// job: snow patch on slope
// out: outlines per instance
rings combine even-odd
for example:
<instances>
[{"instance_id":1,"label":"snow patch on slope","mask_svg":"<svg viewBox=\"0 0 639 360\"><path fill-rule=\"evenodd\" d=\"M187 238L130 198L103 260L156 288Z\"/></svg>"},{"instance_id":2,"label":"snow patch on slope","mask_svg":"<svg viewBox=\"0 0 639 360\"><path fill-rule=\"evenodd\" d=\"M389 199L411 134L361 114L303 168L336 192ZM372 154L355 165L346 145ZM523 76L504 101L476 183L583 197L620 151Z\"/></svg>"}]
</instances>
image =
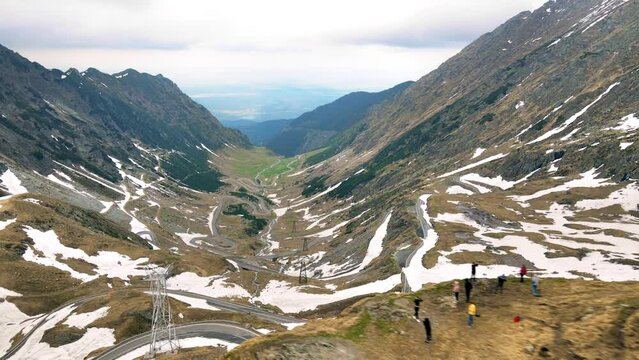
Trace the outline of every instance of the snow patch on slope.
<instances>
[{"instance_id":1,"label":"snow patch on slope","mask_svg":"<svg viewBox=\"0 0 639 360\"><path fill-rule=\"evenodd\" d=\"M68 247L61 243L58 237L53 230L44 232L25 225L24 230L28 237L33 240L33 245L27 247L23 255L24 260L40 264L46 266L52 266L69 273L73 277L86 282L91 281L102 275L112 278L116 277L128 281L130 276L142 276L146 274L145 270L140 268L143 264L147 263L149 259L145 257L134 260L125 255L111 251L99 251L97 255L89 255L80 249ZM73 269L68 265L60 261L66 259L76 259L86 261L87 263L95 265L94 274L92 275L79 272ZM36 251L42 255L36 254Z\"/></svg>"},{"instance_id":2,"label":"snow patch on slope","mask_svg":"<svg viewBox=\"0 0 639 360\"><path fill-rule=\"evenodd\" d=\"M585 113L588 109L594 105L599 101L606 95L615 87L620 84L620 82L616 82L611 85L593 101L586 106L581 110L573 115L556 128L550 130L544 134L526 144L533 144L542 141L562 132L570 125L574 122Z\"/></svg>"},{"instance_id":3,"label":"snow patch on slope","mask_svg":"<svg viewBox=\"0 0 639 360\"><path fill-rule=\"evenodd\" d=\"M21 183L20 179L8 168L0 177L0 184L6 189L9 194L13 195L17 195L29 192Z\"/></svg>"},{"instance_id":4,"label":"snow patch on slope","mask_svg":"<svg viewBox=\"0 0 639 360\"><path fill-rule=\"evenodd\" d=\"M597 179L598 174L596 169L594 168L584 173L580 174L580 178L572 180L558 186L542 190L530 195L514 196L509 197L520 203L525 203L531 200L553 193L566 191L572 188L577 188L581 187L586 188L599 187L613 184L606 181L609 179Z\"/></svg>"}]
</instances>

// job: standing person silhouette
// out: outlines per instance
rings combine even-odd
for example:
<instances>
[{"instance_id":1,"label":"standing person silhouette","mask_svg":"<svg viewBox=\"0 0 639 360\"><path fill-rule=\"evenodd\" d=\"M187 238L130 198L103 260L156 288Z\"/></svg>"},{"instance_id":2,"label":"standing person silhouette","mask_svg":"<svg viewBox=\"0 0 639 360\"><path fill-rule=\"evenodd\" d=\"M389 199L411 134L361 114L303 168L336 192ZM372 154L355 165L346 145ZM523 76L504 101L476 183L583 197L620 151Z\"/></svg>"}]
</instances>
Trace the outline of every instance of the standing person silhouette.
<instances>
[{"instance_id":1,"label":"standing person silhouette","mask_svg":"<svg viewBox=\"0 0 639 360\"><path fill-rule=\"evenodd\" d=\"M520 276L520 282L523 283L524 281L524 276L528 275L527 274L527 269L525 265L522 265L519 272Z\"/></svg>"},{"instance_id":2,"label":"standing person silhouette","mask_svg":"<svg viewBox=\"0 0 639 360\"><path fill-rule=\"evenodd\" d=\"M474 283L476 280L476 269L478 265L476 262L473 262L471 266L471 278Z\"/></svg>"},{"instance_id":3,"label":"standing person silhouette","mask_svg":"<svg viewBox=\"0 0 639 360\"><path fill-rule=\"evenodd\" d=\"M539 297L541 296L539 290L539 279L538 275L534 275L532 278L531 286L533 295L537 297Z\"/></svg>"},{"instance_id":4,"label":"standing person silhouette","mask_svg":"<svg viewBox=\"0 0 639 360\"><path fill-rule=\"evenodd\" d=\"M468 316L467 323L469 327L472 327L474 323L474 319L477 314L477 310L476 305L475 305L471 303L471 304L468 305L468 310L467 312Z\"/></svg>"},{"instance_id":5,"label":"standing person silhouette","mask_svg":"<svg viewBox=\"0 0 639 360\"><path fill-rule=\"evenodd\" d=\"M495 289L495 293L499 292L502 293L503 293L504 283L505 283L507 279L505 275L503 274L497 278L497 285Z\"/></svg>"},{"instance_id":6,"label":"standing person silhouette","mask_svg":"<svg viewBox=\"0 0 639 360\"><path fill-rule=\"evenodd\" d=\"M452 288L456 302L459 302L459 298L460 286L459 281L455 280L453 283Z\"/></svg>"},{"instance_id":7,"label":"standing person silhouette","mask_svg":"<svg viewBox=\"0 0 639 360\"><path fill-rule=\"evenodd\" d=\"M414 317L419 320L419 316L420 304L423 300L421 298L417 297L414 300Z\"/></svg>"},{"instance_id":8,"label":"standing person silhouette","mask_svg":"<svg viewBox=\"0 0 639 360\"><path fill-rule=\"evenodd\" d=\"M431 341L432 341L432 332L431 325L430 321L428 317L425 317L424 321L423 319L423 323L425 330L426 334L426 338L425 342L428 343Z\"/></svg>"},{"instance_id":9,"label":"standing person silhouette","mask_svg":"<svg viewBox=\"0 0 639 360\"><path fill-rule=\"evenodd\" d=\"M464 282L465 289L466 301L468 303L470 301L471 293L473 286L473 285L470 280L471 279L466 278Z\"/></svg>"}]
</instances>

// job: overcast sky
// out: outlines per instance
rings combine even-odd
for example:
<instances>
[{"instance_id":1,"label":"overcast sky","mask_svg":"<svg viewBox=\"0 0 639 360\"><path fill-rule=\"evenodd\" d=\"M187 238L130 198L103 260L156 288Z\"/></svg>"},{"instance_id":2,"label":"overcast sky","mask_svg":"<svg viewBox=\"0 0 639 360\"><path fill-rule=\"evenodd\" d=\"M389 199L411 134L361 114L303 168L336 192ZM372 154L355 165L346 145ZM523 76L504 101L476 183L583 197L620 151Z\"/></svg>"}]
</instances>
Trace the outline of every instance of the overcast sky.
<instances>
[{"instance_id":1,"label":"overcast sky","mask_svg":"<svg viewBox=\"0 0 639 360\"><path fill-rule=\"evenodd\" d=\"M521 11L532 10L544 4L539 0L276 0L170 0L0 0L0 43L48 67L85 69L92 66L106 72L113 73L129 67L154 74L161 73L184 87L281 84L293 86L344 89L382 89L407 80L414 80L424 75L478 36L490 30Z\"/></svg>"}]
</instances>

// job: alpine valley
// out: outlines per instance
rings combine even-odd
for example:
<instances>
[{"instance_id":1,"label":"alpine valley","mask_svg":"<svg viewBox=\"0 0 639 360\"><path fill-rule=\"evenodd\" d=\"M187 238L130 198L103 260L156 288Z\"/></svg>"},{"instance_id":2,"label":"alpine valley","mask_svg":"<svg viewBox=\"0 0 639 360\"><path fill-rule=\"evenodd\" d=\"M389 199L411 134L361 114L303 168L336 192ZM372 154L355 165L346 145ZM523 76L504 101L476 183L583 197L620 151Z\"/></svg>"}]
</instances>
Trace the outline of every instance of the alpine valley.
<instances>
[{"instance_id":1,"label":"alpine valley","mask_svg":"<svg viewBox=\"0 0 639 360\"><path fill-rule=\"evenodd\" d=\"M376 359L466 358L639 359L639 0L555 0L532 12L522 12L478 39L430 73L378 93L354 92L296 118L242 132L223 126L209 111L189 98L170 79L129 69L112 75L90 68L85 71L48 69L0 45L0 353L3 359L135 359L145 355L154 312L146 276L150 270L172 267L165 286L181 350L156 358L179 359ZM465 325L466 307L453 301L451 282L469 277L472 263L479 263L473 297L482 314L472 330ZM418 295L434 328L434 342L424 345L422 325L412 317L412 300ZM528 280L520 285L518 273L522 265L541 278L542 297L532 297ZM511 276L502 295L494 291L497 276ZM254 138L267 147L251 145Z\"/></svg>"}]
</instances>

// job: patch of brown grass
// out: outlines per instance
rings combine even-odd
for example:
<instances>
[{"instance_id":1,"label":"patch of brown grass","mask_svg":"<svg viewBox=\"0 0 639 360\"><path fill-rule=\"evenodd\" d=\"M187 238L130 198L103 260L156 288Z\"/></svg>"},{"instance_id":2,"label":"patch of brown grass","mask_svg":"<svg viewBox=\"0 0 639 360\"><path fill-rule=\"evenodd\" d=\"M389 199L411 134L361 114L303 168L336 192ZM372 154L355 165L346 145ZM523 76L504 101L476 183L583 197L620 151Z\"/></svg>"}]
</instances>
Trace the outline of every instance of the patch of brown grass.
<instances>
[{"instance_id":1,"label":"patch of brown grass","mask_svg":"<svg viewBox=\"0 0 639 360\"><path fill-rule=\"evenodd\" d=\"M433 285L419 293L422 298L422 315L430 318L433 329L434 342L425 345L423 325L412 318L412 296L400 294L384 294L358 302L338 317L311 321L306 325L287 334L275 334L249 341L228 354L228 359L257 359L263 352L275 352L293 339L325 337L329 341L355 325L365 310L371 318L356 341L349 341L361 358L372 359L393 359L454 358L475 359L492 358L527 359L547 355L551 358L623 358L632 359L638 344L633 336L636 332L639 282L607 283L596 281L543 279L541 284L542 298L535 298L530 294L529 281L522 284L515 280L508 281L503 294L494 294L492 281L479 280L473 292L473 300L477 305L482 317L476 319L474 329L466 326L465 304L455 305L449 292L450 283ZM383 320L398 309L408 314L398 321ZM521 316L521 323L513 323L513 316ZM320 359L320 356L309 356L308 359ZM370 312L372 307L383 311Z\"/></svg>"}]
</instances>

